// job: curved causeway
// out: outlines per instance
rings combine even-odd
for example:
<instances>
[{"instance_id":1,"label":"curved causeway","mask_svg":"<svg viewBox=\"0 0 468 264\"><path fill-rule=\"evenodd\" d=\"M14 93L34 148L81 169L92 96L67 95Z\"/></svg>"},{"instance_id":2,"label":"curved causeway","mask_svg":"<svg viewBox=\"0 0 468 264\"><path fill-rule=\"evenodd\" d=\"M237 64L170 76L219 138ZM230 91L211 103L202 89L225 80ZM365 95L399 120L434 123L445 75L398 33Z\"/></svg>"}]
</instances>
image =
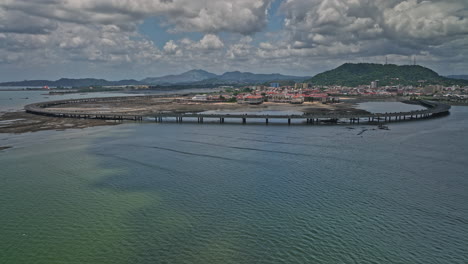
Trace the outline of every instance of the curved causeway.
<instances>
[{"instance_id":1,"label":"curved causeway","mask_svg":"<svg viewBox=\"0 0 468 264\"><path fill-rule=\"evenodd\" d=\"M56 117L114 120L128 120L141 121L145 120L158 122L169 121L182 122L184 118L194 122L203 123L205 119L213 120L219 120L220 123L224 123L225 119L233 119L240 120L244 125L248 119L264 119L268 125L270 119L279 119L286 120L288 124L291 124L291 120L302 120L306 123L311 124L349 123L353 124L358 123L384 123L428 118L447 115L451 107L448 105L430 101L419 100L414 102L425 107L427 109L413 111L386 113L310 113L286 115L248 114L239 114L235 113L227 114L183 113L170 113L166 112L148 113L104 113L101 111L94 111L53 109L53 107L64 106L68 104L91 103L101 103L122 102L131 101L135 103L146 99L161 98L160 96L137 96L133 97L112 97L62 100L30 104L25 106L26 112L34 114Z\"/></svg>"}]
</instances>

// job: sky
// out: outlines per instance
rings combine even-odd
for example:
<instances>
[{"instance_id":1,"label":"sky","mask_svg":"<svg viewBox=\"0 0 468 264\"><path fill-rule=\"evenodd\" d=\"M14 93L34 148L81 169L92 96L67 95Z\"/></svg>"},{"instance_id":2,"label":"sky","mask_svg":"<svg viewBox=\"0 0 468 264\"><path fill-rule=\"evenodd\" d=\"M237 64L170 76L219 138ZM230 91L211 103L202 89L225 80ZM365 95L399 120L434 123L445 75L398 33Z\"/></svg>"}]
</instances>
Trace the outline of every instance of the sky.
<instances>
[{"instance_id":1,"label":"sky","mask_svg":"<svg viewBox=\"0 0 468 264\"><path fill-rule=\"evenodd\" d=\"M135 79L181 73L193 69L202 69L218 74L228 71L248 71L256 73L278 73L303 76L311 76L347 62L385 63L385 57L392 64L412 64L414 56L418 64L428 67L443 75L456 74L468 74L468 0L114 0L0 0L0 81L13 81L37 79L80 78L88 77L112 80Z\"/></svg>"}]
</instances>

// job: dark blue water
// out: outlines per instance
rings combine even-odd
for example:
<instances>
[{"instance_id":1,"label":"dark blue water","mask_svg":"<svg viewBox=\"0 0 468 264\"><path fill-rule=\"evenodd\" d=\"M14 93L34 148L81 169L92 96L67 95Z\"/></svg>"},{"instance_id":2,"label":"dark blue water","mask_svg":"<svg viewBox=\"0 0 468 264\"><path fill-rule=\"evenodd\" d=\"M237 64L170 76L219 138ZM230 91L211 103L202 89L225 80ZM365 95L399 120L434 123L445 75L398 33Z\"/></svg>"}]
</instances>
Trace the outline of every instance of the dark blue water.
<instances>
[{"instance_id":1,"label":"dark blue water","mask_svg":"<svg viewBox=\"0 0 468 264\"><path fill-rule=\"evenodd\" d=\"M356 126L352 129L342 126L203 124L133 123L112 127L0 136L0 145L11 145L15 148L0 152L0 205L2 216L0 220L0 263L425 263L468 263L468 177L467 171L468 143L468 107L454 107L450 116L437 119L391 124L389 130L379 130L372 126Z\"/></svg>"}]
</instances>

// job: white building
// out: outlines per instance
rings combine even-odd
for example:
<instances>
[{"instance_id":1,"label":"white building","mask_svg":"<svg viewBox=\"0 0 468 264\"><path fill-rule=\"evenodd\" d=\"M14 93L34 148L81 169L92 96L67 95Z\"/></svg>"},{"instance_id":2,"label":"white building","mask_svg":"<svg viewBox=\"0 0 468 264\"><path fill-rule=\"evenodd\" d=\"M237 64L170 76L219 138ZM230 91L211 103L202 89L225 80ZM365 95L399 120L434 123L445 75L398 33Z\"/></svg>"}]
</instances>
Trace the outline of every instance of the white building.
<instances>
[{"instance_id":1,"label":"white building","mask_svg":"<svg viewBox=\"0 0 468 264\"><path fill-rule=\"evenodd\" d=\"M208 99L206 94L202 95L197 95L193 97L192 98L193 101L207 101L207 99Z\"/></svg>"}]
</instances>

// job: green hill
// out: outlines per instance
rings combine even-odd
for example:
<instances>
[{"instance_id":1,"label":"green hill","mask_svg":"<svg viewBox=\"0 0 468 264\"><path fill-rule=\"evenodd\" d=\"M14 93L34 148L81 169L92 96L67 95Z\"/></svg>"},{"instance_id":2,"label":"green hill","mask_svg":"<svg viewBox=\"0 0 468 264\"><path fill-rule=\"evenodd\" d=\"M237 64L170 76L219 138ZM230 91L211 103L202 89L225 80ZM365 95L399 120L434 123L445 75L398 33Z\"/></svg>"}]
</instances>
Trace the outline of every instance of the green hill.
<instances>
[{"instance_id":1,"label":"green hill","mask_svg":"<svg viewBox=\"0 0 468 264\"><path fill-rule=\"evenodd\" d=\"M391 64L385 65L380 64L360 63L358 64L346 63L335 69L321 73L306 81L316 85L337 85L354 87L361 85L369 85L372 81L379 80L379 86L394 85L408 85L419 86L423 80L425 85L432 84L438 84L447 86L454 85L459 85L464 86L468 85L468 81L465 80L453 79L441 76L432 70L418 65L404 65L400 66Z\"/></svg>"}]
</instances>

